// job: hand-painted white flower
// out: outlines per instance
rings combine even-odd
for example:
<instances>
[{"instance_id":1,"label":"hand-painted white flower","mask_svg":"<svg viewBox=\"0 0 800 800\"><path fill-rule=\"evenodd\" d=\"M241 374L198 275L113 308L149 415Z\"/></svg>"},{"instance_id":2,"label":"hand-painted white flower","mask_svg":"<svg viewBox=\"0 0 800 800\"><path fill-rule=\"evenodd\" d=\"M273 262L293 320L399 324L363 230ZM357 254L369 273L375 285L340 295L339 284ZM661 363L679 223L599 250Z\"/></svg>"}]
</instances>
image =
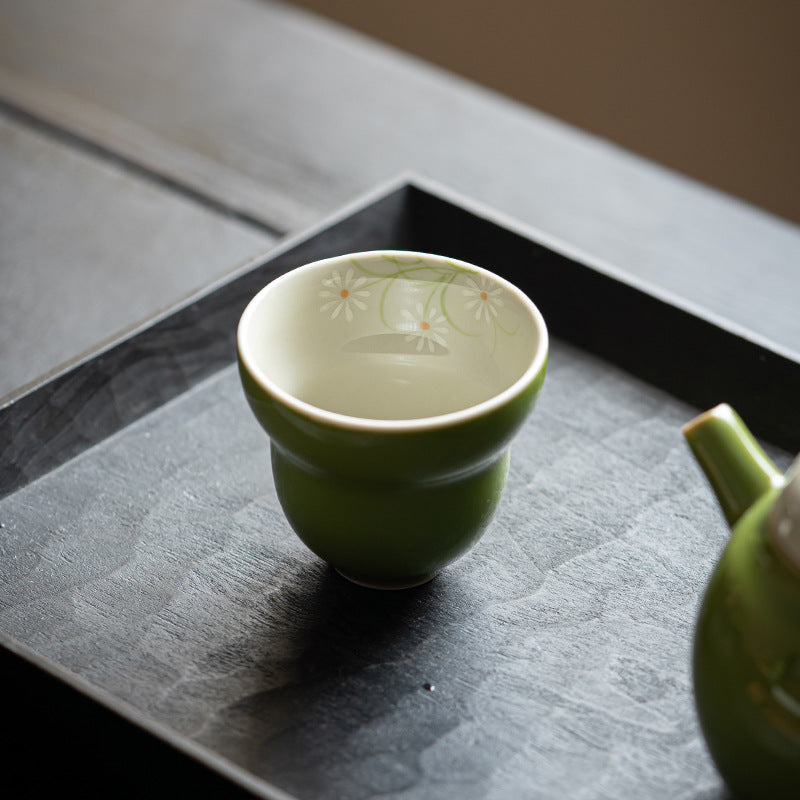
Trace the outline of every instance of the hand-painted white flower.
<instances>
[{"instance_id":1,"label":"hand-painted white flower","mask_svg":"<svg viewBox=\"0 0 800 800\"><path fill-rule=\"evenodd\" d=\"M497 309L505 305L500 297L503 291L498 287L491 288L491 283L482 275L476 280L471 277L465 278L471 286L466 286L462 289L463 295L469 298L465 304L467 310L474 311L474 318L478 321L482 315L486 322L490 322L493 317L497 317L498 313Z\"/></svg>"},{"instance_id":2,"label":"hand-painted white flower","mask_svg":"<svg viewBox=\"0 0 800 800\"><path fill-rule=\"evenodd\" d=\"M361 287L366 283L367 278L363 276L355 277L355 272L352 268L347 271L343 279L338 270L334 270L330 277L323 279L322 284L324 288L318 295L325 301L321 307L321 312L330 312L330 319L335 319L342 313L347 322L351 322L354 318L353 307L359 310L366 310L367 306L364 300L369 297L370 293Z\"/></svg>"},{"instance_id":3,"label":"hand-painted white flower","mask_svg":"<svg viewBox=\"0 0 800 800\"><path fill-rule=\"evenodd\" d=\"M414 314L407 309L402 309L402 315L405 321L404 325L409 333L404 339L408 342L417 340L416 351L421 352L426 342L430 354L435 351L435 343L447 347L445 337L449 331L448 327L442 324L446 318L435 308L431 308L426 312L421 303L417 302Z\"/></svg>"}]
</instances>

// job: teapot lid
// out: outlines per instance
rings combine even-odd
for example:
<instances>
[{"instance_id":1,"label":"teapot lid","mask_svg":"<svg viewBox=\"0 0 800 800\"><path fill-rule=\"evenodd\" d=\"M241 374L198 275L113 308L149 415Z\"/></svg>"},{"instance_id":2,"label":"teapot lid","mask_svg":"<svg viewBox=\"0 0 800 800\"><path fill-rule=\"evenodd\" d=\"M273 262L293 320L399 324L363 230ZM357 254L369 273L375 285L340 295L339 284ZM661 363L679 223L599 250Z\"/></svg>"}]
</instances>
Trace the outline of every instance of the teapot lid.
<instances>
[{"instance_id":1,"label":"teapot lid","mask_svg":"<svg viewBox=\"0 0 800 800\"><path fill-rule=\"evenodd\" d=\"M786 484L770 510L768 521L768 525L772 540L779 552L789 560L794 567L800 570L800 456L798 456L786 476Z\"/></svg>"}]
</instances>

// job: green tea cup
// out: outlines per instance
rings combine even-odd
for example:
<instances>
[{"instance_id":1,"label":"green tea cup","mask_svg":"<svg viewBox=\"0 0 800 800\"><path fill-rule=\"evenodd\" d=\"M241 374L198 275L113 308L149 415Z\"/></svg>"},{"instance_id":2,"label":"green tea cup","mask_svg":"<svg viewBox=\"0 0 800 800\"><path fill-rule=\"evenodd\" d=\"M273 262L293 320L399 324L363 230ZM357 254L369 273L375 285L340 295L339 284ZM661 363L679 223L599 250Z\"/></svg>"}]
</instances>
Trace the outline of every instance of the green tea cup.
<instances>
[{"instance_id":1,"label":"green tea cup","mask_svg":"<svg viewBox=\"0 0 800 800\"><path fill-rule=\"evenodd\" d=\"M237 335L240 376L250 408L270 437L272 467L277 494L287 519L303 543L350 580L371 587L400 588L423 584L476 543L492 518L505 485L511 441L534 406L544 380L548 353L548 333L540 312L524 293L507 281L479 267L442 256L404 251L374 251L340 256L302 266L272 281L252 299L240 318Z\"/></svg>"}]
</instances>

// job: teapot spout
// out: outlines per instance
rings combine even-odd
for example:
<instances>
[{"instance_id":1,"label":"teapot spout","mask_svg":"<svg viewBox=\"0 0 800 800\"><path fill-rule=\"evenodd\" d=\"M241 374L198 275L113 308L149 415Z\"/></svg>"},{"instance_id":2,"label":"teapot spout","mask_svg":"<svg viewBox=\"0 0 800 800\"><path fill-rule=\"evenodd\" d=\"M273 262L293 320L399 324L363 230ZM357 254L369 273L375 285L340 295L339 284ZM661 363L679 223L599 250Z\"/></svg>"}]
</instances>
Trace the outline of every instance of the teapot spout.
<instances>
[{"instance_id":1,"label":"teapot spout","mask_svg":"<svg viewBox=\"0 0 800 800\"><path fill-rule=\"evenodd\" d=\"M747 509L768 490L782 486L785 479L757 442L736 412L728 404L722 404L701 414L684 426L682 431L695 457L709 481L718 499L729 525L733 526Z\"/></svg>"}]
</instances>

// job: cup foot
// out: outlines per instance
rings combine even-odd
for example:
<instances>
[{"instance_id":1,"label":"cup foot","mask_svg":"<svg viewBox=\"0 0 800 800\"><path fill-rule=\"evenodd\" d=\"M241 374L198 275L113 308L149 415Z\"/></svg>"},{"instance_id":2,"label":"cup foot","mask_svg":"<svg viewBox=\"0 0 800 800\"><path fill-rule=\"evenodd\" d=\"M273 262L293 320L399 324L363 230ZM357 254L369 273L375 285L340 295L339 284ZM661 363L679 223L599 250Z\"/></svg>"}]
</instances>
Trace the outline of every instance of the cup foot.
<instances>
[{"instance_id":1,"label":"cup foot","mask_svg":"<svg viewBox=\"0 0 800 800\"><path fill-rule=\"evenodd\" d=\"M373 583L364 581L353 577L338 569L334 568L338 574L347 580L361 587L380 590L400 590L412 588L420 586L430 581L438 575L441 570L435 572L420 579L417 579L410 582L390 583Z\"/></svg>"}]
</instances>

